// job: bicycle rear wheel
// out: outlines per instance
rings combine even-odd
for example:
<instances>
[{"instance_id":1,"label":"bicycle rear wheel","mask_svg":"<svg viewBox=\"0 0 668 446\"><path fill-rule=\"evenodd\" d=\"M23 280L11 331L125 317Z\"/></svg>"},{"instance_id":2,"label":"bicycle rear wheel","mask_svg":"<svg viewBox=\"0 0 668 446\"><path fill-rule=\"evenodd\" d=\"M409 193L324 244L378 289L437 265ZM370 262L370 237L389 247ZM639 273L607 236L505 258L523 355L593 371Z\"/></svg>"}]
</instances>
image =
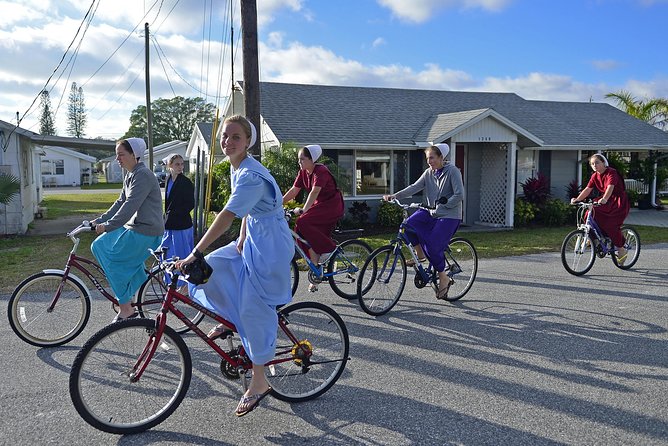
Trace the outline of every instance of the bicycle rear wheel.
<instances>
[{"instance_id":1,"label":"bicycle rear wheel","mask_svg":"<svg viewBox=\"0 0 668 446\"><path fill-rule=\"evenodd\" d=\"M358 299L361 307L366 313L375 316L383 315L395 306L404 290L407 278L407 271L405 258L399 249L392 245L386 245L373 251L362 267L357 292ZM364 291L363 284L369 284Z\"/></svg>"},{"instance_id":2,"label":"bicycle rear wheel","mask_svg":"<svg viewBox=\"0 0 668 446\"><path fill-rule=\"evenodd\" d=\"M137 294L137 310L142 318L154 319L159 311L167 291L167 286L164 281L161 271L156 268L150 272L147 280L140 288ZM193 307L179 301L173 300L175 307L185 314L192 323L196 325L200 323L205 315ZM183 334L191 329L177 318L173 317L168 319L168 324L178 333Z\"/></svg>"},{"instance_id":3,"label":"bicycle rear wheel","mask_svg":"<svg viewBox=\"0 0 668 446\"><path fill-rule=\"evenodd\" d=\"M630 269L637 261L639 257L641 245L639 235L632 227L622 226L621 231L625 241L624 246L627 251L627 256L623 262L620 262L615 251L611 255L613 263L619 268L625 270Z\"/></svg>"},{"instance_id":4,"label":"bicycle rear wheel","mask_svg":"<svg viewBox=\"0 0 668 446\"><path fill-rule=\"evenodd\" d=\"M291 285L292 296L294 296L298 288L299 280L299 270L298 265L294 257L291 261L290 266L291 281L292 287Z\"/></svg>"},{"instance_id":5,"label":"bicycle rear wheel","mask_svg":"<svg viewBox=\"0 0 668 446\"><path fill-rule=\"evenodd\" d=\"M353 239L342 242L338 247L339 251L329 262L327 268L327 273L334 273L328 279L331 287L337 295L345 299L350 300L356 298L359 272L362 266L372 250L368 244L358 239ZM363 285L364 289L368 288L369 282Z\"/></svg>"},{"instance_id":6,"label":"bicycle rear wheel","mask_svg":"<svg viewBox=\"0 0 668 446\"><path fill-rule=\"evenodd\" d=\"M267 378L273 390L272 395L281 400L291 402L308 401L321 395L334 385L344 371L348 359L349 349L348 331L343 321L335 311L323 304L314 302L300 302L287 306L279 311L279 318L285 322L285 329L279 325L275 360L281 361L265 368Z\"/></svg>"},{"instance_id":7,"label":"bicycle rear wheel","mask_svg":"<svg viewBox=\"0 0 668 446\"><path fill-rule=\"evenodd\" d=\"M452 280L446 300L451 301L455 301L463 297L471 288L476 278L478 266L478 259L476 250L472 243L464 238L457 237L451 239L449 246L445 253L447 268L447 274Z\"/></svg>"},{"instance_id":8,"label":"bicycle rear wheel","mask_svg":"<svg viewBox=\"0 0 668 446\"><path fill-rule=\"evenodd\" d=\"M171 415L184 399L190 383L192 370L191 356L183 339L171 328L167 326L154 354L139 380L134 379L135 365L146 346L154 340L155 321L144 319L129 319L106 326L87 341L74 360L69 379L70 396L78 413L90 425L105 432L117 434L131 434L141 432L159 424Z\"/></svg>"},{"instance_id":9,"label":"bicycle rear wheel","mask_svg":"<svg viewBox=\"0 0 668 446\"><path fill-rule=\"evenodd\" d=\"M566 236L562 244L561 251L561 258L564 268L571 274L578 276L583 275L591 269L595 261L595 249L594 244L589 235L585 230L579 229L571 232Z\"/></svg>"},{"instance_id":10,"label":"bicycle rear wheel","mask_svg":"<svg viewBox=\"0 0 668 446\"><path fill-rule=\"evenodd\" d=\"M90 315L90 296L82 285L69 277L63 283L63 272L42 272L26 278L14 291L8 303L8 317L11 328L20 339L32 345L40 347L52 347L62 345L77 337L85 327ZM47 310L62 282L62 288L57 303L51 311Z\"/></svg>"}]
</instances>

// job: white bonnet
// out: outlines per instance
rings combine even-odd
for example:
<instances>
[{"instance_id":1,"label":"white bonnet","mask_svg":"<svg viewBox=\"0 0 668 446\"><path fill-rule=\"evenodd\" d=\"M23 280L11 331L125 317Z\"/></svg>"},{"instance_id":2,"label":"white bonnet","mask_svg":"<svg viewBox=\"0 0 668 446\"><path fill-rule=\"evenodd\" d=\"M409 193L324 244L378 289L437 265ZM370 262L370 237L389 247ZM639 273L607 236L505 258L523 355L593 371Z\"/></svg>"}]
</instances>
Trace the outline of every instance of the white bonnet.
<instances>
[{"instance_id":1,"label":"white bonnet","mask_svg":"<svg viewBox=\"0 0 668 446\"><path fill-rule=\"evenodd\" d=\"M321 156L322 152L322 148L318 145L308 145L304 147L309 151L313 162L317 162L315 161Z\"/></svg>"},{"instance_id":2,"label":"white bonnet","mask_svg":"<svg viewBox=\"0 0 668 446\"><path fill-rule=\"evenodd\" d=\"M142 138L132 137L126 139L132 149L135 158L142 158L146 149L146 143Z\"/></svg>"},{"instance_id":3,"label":"white bonnet","mask_svg":"<svg viewBox=\"0 0 668 446\"><path fill-rule=\"evenodd\" d=\"M440 151L443 158L445 158L449 153L450 149L448 144L444 143L440 143L438 144L434 144L433 146L438 148Z\"/></svg>"}]
</instances>

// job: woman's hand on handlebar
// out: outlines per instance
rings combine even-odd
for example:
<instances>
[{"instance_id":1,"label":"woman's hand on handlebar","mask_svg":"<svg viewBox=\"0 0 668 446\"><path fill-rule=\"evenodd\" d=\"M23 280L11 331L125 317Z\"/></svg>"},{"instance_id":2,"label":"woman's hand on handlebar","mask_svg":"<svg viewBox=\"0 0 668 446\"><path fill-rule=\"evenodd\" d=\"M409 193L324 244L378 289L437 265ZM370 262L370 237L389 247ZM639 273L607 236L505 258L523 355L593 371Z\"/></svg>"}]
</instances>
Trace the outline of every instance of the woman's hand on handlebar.
<instances>
[{"instance_id":1,"label":"woman's hand on handlebar","mask_svg":"<svg viewBox=\"0 0 668 446\"><path fill-rule=\"evenodd\" d=\"M182 268L186 265L191 263L195 261L196 257L191 252L185 259L179 260L175 263L175 268L180 271L182 271Z\"/></svg>"},{"instance_id":2,"label":"woman's hand on handlebar","mask_svg":"<svg viewBox=\"0 0 668 446\"><path fill-rule=\"evenodd\" d=\"M395 199L395 196L393 195L383 195L383 197L382 197L384 201L391 201Z\"/></svg>"}]
</instances>

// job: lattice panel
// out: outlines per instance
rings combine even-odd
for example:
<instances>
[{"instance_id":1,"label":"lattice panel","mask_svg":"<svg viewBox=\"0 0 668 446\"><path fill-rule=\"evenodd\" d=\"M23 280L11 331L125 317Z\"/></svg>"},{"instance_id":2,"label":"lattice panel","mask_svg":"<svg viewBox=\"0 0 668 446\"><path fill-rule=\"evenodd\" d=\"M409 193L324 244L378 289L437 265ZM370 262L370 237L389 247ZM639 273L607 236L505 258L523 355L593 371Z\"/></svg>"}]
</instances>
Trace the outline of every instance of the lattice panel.
<instances>
[{"instance_id":1,"label":"lattice panel","mask_svg":"<svg viewBox=\"0 0 668 446\"><path fill-rule=\"evenodd\" d=\"M481 184L480 219L481 223L505 226L508 226L505 218L507 177L507 150L500 150L494 145L485 145L482 151L481 174Z\"/></svg>"}]
</instances>

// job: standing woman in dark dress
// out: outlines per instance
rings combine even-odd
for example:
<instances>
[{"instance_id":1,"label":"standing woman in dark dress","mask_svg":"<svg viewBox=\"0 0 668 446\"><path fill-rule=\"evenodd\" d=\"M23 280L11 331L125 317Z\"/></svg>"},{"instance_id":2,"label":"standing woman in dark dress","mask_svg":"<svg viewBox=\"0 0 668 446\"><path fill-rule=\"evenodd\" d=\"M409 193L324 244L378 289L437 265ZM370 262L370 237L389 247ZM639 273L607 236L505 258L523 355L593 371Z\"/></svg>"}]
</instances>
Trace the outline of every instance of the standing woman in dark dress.
<instances>
[{"instance_id":1,"label":"standing woman in dark dress","mask_svg":"<svg viewBox=\"0 0 668 446\"><path fill-rule=\"evenodd\" d=\"M190 214L194 207L194 187L192 181L183 174L184 168L184 161L182 156L178 154L171 154L164 160L170 172L165 181L165 231L162 242L162 247L168 247L167 253L170 257L174 256L184 259L192 252L194 245L193 222ZM169 276L165 281L170 282Z\"/></svg>"}]
</instances>

